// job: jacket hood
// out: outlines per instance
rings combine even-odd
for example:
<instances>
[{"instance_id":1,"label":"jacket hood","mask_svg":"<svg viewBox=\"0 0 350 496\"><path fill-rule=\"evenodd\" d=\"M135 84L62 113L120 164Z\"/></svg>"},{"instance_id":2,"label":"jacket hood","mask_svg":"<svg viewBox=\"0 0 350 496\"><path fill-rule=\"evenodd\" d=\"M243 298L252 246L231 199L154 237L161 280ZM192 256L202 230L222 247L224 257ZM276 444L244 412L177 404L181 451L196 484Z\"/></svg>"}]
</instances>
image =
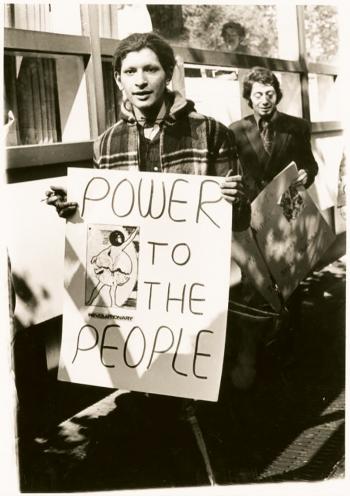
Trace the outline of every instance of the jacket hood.
<instances>
[{"instance_id":1,"label":"jacket hood","mask_svg":"<svg viewBox=\"0 0 350 496\"><path fill-rule=\"evenodd\" d=\"M174 124L179 117L188 114L193 111L195 106L193 101L185 99L179 92L166 90L165 98L168 110L164 119L164 122L169 125ZM122 101L121 108L121 118L129 124L132 125L136 123L136 119L131 107L130 101L126 99Z\"/></svg>"}]
</instances>

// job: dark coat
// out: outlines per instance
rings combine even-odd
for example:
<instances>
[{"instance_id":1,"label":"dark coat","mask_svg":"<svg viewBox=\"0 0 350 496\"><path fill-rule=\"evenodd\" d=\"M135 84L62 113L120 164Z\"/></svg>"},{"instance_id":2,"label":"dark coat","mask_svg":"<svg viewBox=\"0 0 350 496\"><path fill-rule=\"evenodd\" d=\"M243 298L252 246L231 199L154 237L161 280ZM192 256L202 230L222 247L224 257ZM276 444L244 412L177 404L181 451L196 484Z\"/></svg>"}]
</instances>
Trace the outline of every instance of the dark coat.
<instances>
[{"instance_id":1,"label":"dark coat","mask_svg":"<svg viewBox=\"0 0 350 496\"><path fill-rule=\"evenodd\" d=\"M273 149L270 157L266 152L263 145L254 115L250 115L228 126L233 131L237 147L238 157L241 164L244 179L246 183L250 200L254 199L265 186L269 182L291 162L294 161L299 169L305 169L308 174L308 180L306 187L311 185L319 169L312 152L310 138L310 125L306 120L278 112L273 121L275 135Z\"/></svg>"}]
</instances>

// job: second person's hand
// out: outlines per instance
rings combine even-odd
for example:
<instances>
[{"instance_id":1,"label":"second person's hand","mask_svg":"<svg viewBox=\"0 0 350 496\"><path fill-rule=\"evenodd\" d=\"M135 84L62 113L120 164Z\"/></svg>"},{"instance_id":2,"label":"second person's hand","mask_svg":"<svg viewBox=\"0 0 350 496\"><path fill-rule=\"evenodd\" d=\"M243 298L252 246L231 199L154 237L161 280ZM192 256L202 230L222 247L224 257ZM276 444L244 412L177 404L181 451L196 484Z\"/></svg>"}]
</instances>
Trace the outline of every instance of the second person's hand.
<instances>
[{"instance_id":1,"label":"second person's hand","mask_svg":"<svg viewBox=\"0 0 350 496\"><path fill-rule=\"evenodd\" d=\"M55 207L57 212L60 217L64 218L68 218L74 215L78 207L78 202L67 202L67 194L66 189L60 186L50 186L50 190L46 191L46 202L47 204Z\"/></svg>"}]
</instances>

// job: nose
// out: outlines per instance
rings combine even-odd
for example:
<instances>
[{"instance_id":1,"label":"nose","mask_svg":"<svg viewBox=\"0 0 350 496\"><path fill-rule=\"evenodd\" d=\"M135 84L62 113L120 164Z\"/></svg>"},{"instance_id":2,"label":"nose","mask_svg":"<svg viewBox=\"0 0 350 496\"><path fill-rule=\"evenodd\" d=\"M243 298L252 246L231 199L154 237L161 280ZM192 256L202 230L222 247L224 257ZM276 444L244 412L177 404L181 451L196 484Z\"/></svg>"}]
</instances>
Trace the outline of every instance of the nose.
<instances>
[{"instance_id":1,"label":"nose","mask_svg":"<svg viewBox=\"0 0 350 496\"><path fill-rule=\"evenodd\" d=\"M147 84L147 80L144 71L140 70L136 72L135 77L135 85L140 88L144 88Z\"/></svg>"},{"instance_id":2,"label":"nose","mask_svg":"<svg viewBox=\"0 0 350 496\"><path fill-rule=\"evenodd\" d=\"M269 97L265 94L263 94L261 100L264 105L269 103Z\"/></svg>"}]
</instances>

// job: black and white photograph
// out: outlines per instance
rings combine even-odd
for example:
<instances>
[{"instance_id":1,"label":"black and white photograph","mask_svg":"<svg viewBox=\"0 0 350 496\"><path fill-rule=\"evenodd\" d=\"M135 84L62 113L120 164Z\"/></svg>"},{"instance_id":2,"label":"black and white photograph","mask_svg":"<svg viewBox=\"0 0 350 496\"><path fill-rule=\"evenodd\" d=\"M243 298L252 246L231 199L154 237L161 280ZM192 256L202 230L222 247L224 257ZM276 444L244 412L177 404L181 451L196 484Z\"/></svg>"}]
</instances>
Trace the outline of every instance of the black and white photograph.
<instances>
[{"instance_id":1,"label":"black and white photograph","mask_svg":"<svg viewBox=\"0 0 350 496\"><path fill-rule=\"evenodd\" d=\"M1 2L3 31L3 169L1 189L1 311L4 317L1 341L1 468L3 493L73 494L228 495L291 495L344 496L349 488L346 449L346 337L347 130L347 2L244 1L208 2L129 1L51 1Z\"/></svg>"}]
</instances>

